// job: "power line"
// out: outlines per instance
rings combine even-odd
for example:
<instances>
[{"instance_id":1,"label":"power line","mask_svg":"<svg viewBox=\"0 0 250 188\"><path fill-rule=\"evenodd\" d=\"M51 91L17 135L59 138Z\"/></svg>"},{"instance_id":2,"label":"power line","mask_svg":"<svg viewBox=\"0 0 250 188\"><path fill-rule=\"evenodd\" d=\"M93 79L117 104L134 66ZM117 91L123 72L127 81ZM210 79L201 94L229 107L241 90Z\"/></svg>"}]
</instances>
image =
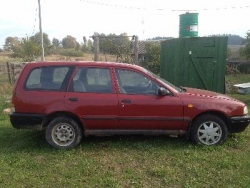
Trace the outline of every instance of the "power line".
<instances>
[{"instance_id":1,"label":"power line","mask_svg":"<svg viewBox=\"0 0 250 188\"><path fill-rule=\"evenodd\" d=\"M142 10L146 11L147 10L164 11L170 11L168 12L175 11L180 11L178 10L171 10L160 8L148 9L150 8L141 7L127 6L123 5L111 4L94 1L86 0L79 0L86 3L98 5L102 6L106 6L118 8L131 9L138 10ZM247 6L235 6L225 7L209 8L203 8L195 10L191 10L194 11L211 11L218 10L216 11L227 10L233 10L242 9L246 9L250 8L250 5L245 5Z\"/></svg>"},{"instance_id":2,"label":"power line","mask_svg":"<svg viewBox=\"0 0 250 188\"><path fill-rule=\"evenodd\" d=\"M33 22L35 22L33 28L32 35L36 34L35 33L36 27L36 23L38 15L38 13L37 15L38 11L36 7L35 17L35 21Z\"/></svg>"},{"instance_id":3,"label":"power line","mask_svg":"<svg viewBox=\"0 0 250 188\"><path fill-rule=\"evenodd\" d=\"M147 10L146 8L142 7L125 6L123 5L111 4L98 2L86 0L81 0L79 1L85 2L90 4L94 4L104 6L108 6L117 8L132 9L143 10Z\"/></svg>"}]
</instances>

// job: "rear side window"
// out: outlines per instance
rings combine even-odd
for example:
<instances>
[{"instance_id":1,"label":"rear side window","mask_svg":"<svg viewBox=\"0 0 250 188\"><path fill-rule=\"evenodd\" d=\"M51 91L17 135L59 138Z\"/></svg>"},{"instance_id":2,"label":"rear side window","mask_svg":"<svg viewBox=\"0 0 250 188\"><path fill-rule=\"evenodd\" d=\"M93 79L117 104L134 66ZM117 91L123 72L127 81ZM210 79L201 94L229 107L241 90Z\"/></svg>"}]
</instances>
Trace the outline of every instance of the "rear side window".
<instances>
[{"instance_id":1,"label":"rear side window","mask_svg":"<svg viewBox=\"0 0 250 188\"><path fill-rule=\"evenodd\" d=\"M73 82L72 82L70 87L70 91L77 92L83 92L102 93L112 93L112 86L111 82L110 69L104 68L85 67L83 68L79 68L74 78L73 77Z\"/></svg>"},{"instance_id":2,"label":"rear side window","mask_svg":"<svg viewBox=\"0 0 250 188\"><path fill-rule=\"evenodd\" d=\"M42 67L36 68L31 71L25 84L25 89L30 90L50 90L57 91L64 90L65 80L66 76L67 76L72 68L68 67L64 67L60 66L61 67Z\"/></svg>"}]
</instances>

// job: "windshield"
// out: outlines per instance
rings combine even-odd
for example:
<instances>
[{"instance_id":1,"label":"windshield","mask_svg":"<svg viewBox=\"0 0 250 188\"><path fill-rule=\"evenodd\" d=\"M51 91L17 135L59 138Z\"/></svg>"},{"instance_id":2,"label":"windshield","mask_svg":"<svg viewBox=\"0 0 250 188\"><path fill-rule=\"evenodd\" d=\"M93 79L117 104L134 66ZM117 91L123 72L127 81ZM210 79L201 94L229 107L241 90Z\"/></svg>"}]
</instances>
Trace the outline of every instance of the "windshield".
<instances>
[{"instance_id":1,"label":"windshield","mask_svg":"<svg viewBox=\"0 0 250 188\"><path fill-rule=\"evenodd\" d=\"M156 79L161 81L173 88L179 92L182 92L184 89L182 87L178 87L174 85L166 80L162 78L150 71L144 68L143 67L143 71L149 74Z\"/></svg>"}]
</instances>

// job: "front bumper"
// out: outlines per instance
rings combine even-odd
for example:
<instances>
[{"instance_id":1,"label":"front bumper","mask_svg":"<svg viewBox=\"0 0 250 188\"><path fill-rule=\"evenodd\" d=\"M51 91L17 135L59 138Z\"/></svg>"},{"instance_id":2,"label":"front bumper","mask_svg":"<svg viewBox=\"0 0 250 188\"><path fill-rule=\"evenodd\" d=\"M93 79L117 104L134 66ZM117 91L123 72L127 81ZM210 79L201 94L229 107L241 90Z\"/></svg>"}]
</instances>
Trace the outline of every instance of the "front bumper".
<instances>
[{"instance_id":1,"label":"front bumper","mask_svg":"<svg viewBox=\"0 0 250 188\"><path fill-rule=\"evenodd\" d=\"M231 117L228 119L229 123L228 130L230 133L236 133L244 131L249 124L250 122L250 116L248 115L244 115L246 116L239 116Z\"/></svg>"},{"instance_id":2,"label":"front bumper","mask_svg":"<svg viewBox=\"0 0 250 188\"><path fill-rule=\"evenodd\" d=\"M45 115L41 114L34 114L20 113L16 113L14 112L10 114L10 121L13 127L19 129L42 129L42 123L44 119Z\"/></svg>"}]
</instances>

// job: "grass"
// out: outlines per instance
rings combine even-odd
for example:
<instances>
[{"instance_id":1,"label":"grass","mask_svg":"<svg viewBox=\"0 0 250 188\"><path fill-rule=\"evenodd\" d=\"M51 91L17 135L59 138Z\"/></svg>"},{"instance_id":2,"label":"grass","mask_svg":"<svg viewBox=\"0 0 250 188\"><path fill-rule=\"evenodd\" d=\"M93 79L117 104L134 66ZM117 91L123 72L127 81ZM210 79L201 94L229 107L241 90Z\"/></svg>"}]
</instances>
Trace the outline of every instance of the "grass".
<instances>
[{"instance_id":1,"label":"grass","mask_svg":"<svg viewBox=\"0 0 250 188\"><path fill-rule=\"evenodd\" d=\"M226 79L229 83L234 84L238 84L248 82L250 82L250 78L249 74L233 74L231 75L226 77Z\"/></svg>"},{"instance_id":2,"label":"grass","mask_svg":"<svg viewBox=\"0 0 250 188\"><path fill-rule=\"evenodd\" d=\"M206 147L196 146L180 138L158 137L136 137L132 136L120 137L108 137L100 138L92 137L85 139L79 147L75 149L66 151L57 150L48 146L42 133L43 132L14 130L9 124L8 121L4 121L5 126L1 123L0 166L1 164L0 187L13 187L18 184L21 187L202 187L248 187L250 183L248 176L250 172L250 163L248 159L250 154L249 145L249 130L243 133L231 137L224 145L215 147Z\"/></svg>"},{"instance_id":3,"label":"grass","mask_svg":"<svg viewBox=\"0 0 250 188\"><path fill-rule=\"evenodd\" d=\"M232 74L234 75L227 76L226 79L226 83L230 85L229 86L228 88L230 88L228 92L228 94L232 97L237 98L237 99L245 102L248 106L250 109L250 96L248 95L244 95L238 94L236 90L237 90L233 85L237 84L246 83L250 82L250 75L248 74Z\"/></svg>"},{"instance_id":4,"label":"grass","mask_svg":"<svg viewBox=\"0 0 250 188\"><path fill-rule=\"evenodd\" d=\"M248 176L250 172L250 164L248 157L250 153L249 140L250 135L249 130L243 133L231 137L224 145L215 147L203 147L194 145L180 138L160 137L136 137L132 136L120 137L108 137L100 138L92 137L85 139L79 147L75 149L66 151L57 150L48 146L45 140L42 132L21 130L16 130L11 127L6 119L1 125L0 163L1 167L0 182L0 187L13 187L18 184L21 187L134 187L215 187L248 187L250 183Z\"/></svg>"},{"instance_id":5,"label":"grass","mask_svg":"<svg viewBox=\"0 0 250 188\"><path fill-rule=\"evenodd\" d=\"M89 137L84 139L78 148L70 150L58 150L51 147L47 144L43 132L27 130L18 130L13 128L10 124L8 115L0 113L0 167L1 171L0 176L0 187L112 187L189 187L250 187L250 163L249 159L250 153L250 128L239 134L231 135L225 143L220 146L208 147L194 145L183 138L168 137L162 136L157 137L149 136L124 136L100 137ZM11 86L3 82L0 76L0 112L5 108L9 107L9 104L5 102L11 94ZM231 95L246 102L250 107L249 96L232 93ZM226 78L235 81L231 76ZM239 77L237 82L243 81Z\"/></svg>"}]
</instances>

